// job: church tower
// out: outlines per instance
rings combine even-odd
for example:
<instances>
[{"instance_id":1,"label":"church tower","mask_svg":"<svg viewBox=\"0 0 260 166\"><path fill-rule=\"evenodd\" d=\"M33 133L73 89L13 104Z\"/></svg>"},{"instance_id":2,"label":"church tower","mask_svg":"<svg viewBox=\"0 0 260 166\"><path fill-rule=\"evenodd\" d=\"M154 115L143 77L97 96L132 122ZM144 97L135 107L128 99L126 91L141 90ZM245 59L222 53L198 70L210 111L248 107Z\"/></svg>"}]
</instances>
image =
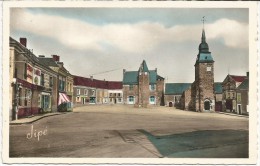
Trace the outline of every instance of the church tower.
<instances>
[{"instance_id":1,"label":"church tower","mask_svg":"<svg viewBox=\"0 0 260 166\"><path fill-rule=\"evenodd\" d=\"M215 107L214 80L214 61L213 59L207 43L206 41L206 37L205 33L204 26L203 27L201 41L200 45L199 46L199 53L198 53L195 65L195 80L194 84L195 88L195 104L195 111L200 112L213 112L215 111Z\"/></svg>"},{"instance_id":2,"label":"church tower","mask_svg":"<svg viewBox=\"0 0 260 166\"><path fill-rule=\"evenodd\" d=\"M144 59L142 63L140 66L138 73L139 73L138 80L138 106L141 107L147 107L149 103L149 74L150 74L146 63Z\"/></svg>"}]
</instances>

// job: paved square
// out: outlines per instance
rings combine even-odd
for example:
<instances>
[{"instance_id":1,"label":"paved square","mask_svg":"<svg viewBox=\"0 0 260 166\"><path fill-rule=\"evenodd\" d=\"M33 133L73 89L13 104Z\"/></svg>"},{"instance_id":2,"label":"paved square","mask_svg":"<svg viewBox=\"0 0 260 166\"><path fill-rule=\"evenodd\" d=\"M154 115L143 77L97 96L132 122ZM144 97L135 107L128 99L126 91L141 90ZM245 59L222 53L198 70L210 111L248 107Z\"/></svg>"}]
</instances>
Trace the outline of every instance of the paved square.
<instances>
[{"instance_id":1,"label":"paved square","mask_svg":"<svg viewBox=\"0 0 260 166\"><path fill-rule=\"evenodd\" d=\"M248 158L248 117L243 117L233 116L216 113L201 113L179 110L167 107L135 108L133 106L117 105L89 105L89 106L74 108L74 112L44 118L31 124L15 125L10 125L10 157L111 157L119 158L138 157L142 158L175 157L194 157L198 158L211 157L221 158L225 157ZM47 134L42 134L46 128Z\"/></svg>"}]
</instances>

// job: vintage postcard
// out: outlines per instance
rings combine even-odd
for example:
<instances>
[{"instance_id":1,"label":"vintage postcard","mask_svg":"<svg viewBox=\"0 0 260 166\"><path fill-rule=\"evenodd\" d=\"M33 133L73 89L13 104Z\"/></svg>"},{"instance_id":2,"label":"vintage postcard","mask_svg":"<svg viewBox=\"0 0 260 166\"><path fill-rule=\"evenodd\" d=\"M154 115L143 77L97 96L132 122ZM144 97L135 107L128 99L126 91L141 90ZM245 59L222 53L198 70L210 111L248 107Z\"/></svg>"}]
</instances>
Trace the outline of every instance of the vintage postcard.
<instances>
[{"instance_id":1,"label":"vintage postcard","mask_svg":"<svg viewBox=\"0 0 260 166\"><path fill-rule=\"evenodd\" d=\"M46 2L3 2L3 96L3 163L57 163L120 164L256 164L257 158L257 11L257 2L110 2Z\"/></svg>"}]
</instances>

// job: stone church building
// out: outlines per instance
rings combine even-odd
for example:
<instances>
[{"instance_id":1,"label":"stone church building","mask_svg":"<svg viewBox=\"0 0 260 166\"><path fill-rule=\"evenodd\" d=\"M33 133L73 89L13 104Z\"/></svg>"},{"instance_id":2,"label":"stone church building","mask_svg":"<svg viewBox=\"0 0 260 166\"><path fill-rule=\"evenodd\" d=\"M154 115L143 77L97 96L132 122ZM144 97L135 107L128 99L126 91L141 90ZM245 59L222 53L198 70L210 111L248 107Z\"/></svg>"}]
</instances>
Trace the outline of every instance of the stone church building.
<instances>
[{"instance_id":1,"label":"stone church building","mask_svg":"<svg viewBox=\"0 0 260 166\"><path fill-rule=\"evenodd\" d=\"M206 41L206 38L205 31L203 28L202 33L201 42L199 46L199 51L194 67L195 65L195 81L192 83L191 88L187 89L184 93L186 95L183 95L181 101L186 103L182 103L182 105L187 106L189 110L191 110L199 112L214 112L215 110L215 103L214 82L214 61L210 51L209 52L209 47Z\"/></svg>"},{"instance_id":2,"label":"stone church building","mask_svg":"<svg viewBox=\"0 0 260 166\"><path fill-rule=\"evenodd\" d=\"M149 70L148 68L145 60L144 59L140 66L138 71L129 71L123 70L123 100L124 104L131 104L136 106L137 107L147 107L151 105L164 105L164 99L163 95L164 87L164 78L158 75L157 73L157 69L153 70Z\"/></svg>"}]
</instances>

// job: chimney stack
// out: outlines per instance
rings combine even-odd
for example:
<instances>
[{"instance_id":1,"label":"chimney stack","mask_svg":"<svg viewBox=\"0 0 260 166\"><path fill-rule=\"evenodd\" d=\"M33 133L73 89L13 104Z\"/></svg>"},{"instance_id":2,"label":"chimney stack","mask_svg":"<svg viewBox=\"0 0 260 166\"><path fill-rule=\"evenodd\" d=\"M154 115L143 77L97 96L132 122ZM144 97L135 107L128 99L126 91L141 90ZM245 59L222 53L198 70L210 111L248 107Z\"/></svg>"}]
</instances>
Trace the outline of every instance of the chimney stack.
<instances>
[{"instance_id":1,"label":"chimney stack","mask_svg":"<svg viewBox=\"0 0 260 166\"><path fill-rule=\"evenodd\" d=\"M25 47L27 47L27 39L25 38L20 38L20 44L21 44Z\"/></svg>"},{"instance_id":2,"label":"chimney stack","mask_svg":"<svg viewBox=\"0 0 260 166\"><path fill-rule=\"evenodd\" d=\"M46 56L42 55L39 55L40 58L44 58Z\"/></svg>"},{"instance_id":3,"label":"chimney stack","mask_svg":"<svg viewBox=\"0 0 260 166\"><path fill-rule=\"evenodd\" d=\"M249 78L249 72L246 72L247 77Z\"/></svg>"},{"instance_id":4,"label":"chimney stack","mask_svg":"<svg viewBox=\"0 0 260 166\"><path fill-rule=\"evenodd\" d=\"M157 68L155 68L155 72L157 72Z\"/></svg>"},{"instance_id":5,"label":"chimney stack","mask_svg":"<svg viewBox=\"0 0 260 166\"><path fill-rule=\"evenodd\" d=\"M123 69L123 75L126 71L126 69Z\"/></svg>"},{"instance_id":6,"label":"chimney stack","mask_svg":"<svg viewBox=\"0 0 260 166\"><path fill-rule=\"evenodd\" d=\"M52 55L52 57L55 62L59 62L60 60L60 56L56 55Z\"/></svg>"},{"instance_id":7,"label":"chimney stack","mask_svg":"<svg viewBox=\"0 0 260 166\"><path fill-rule=\"evenodd\" d=\"M93 76L90 76L90 78L93 82Z\"/></svg>"}]
</instances>

